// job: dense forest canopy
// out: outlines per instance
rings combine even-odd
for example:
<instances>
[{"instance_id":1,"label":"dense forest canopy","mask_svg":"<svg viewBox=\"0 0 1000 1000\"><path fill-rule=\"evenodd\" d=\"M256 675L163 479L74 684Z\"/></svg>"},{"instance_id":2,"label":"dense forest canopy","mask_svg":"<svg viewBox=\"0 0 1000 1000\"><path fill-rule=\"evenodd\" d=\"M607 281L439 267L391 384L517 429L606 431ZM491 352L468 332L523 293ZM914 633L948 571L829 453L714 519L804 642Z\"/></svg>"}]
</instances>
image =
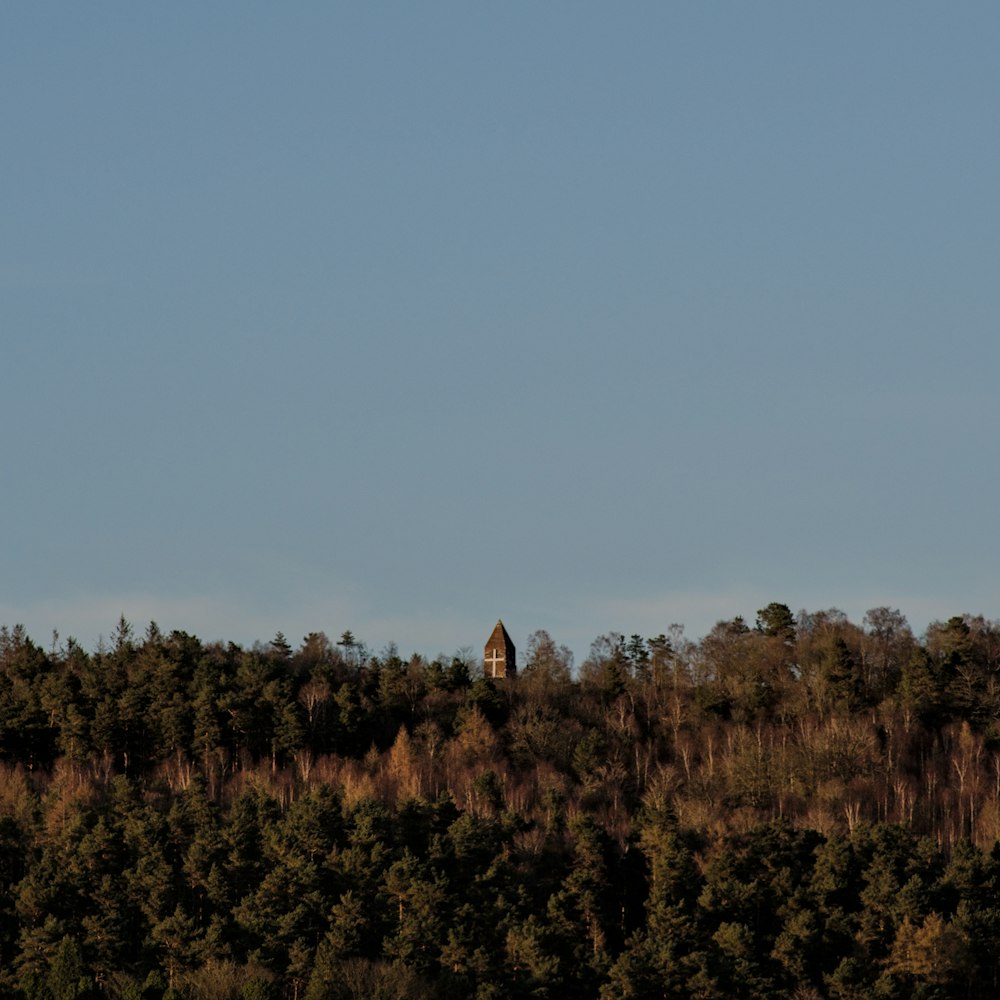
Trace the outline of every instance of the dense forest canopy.
<instances>
[{"instance_id":1,"label":"dense forest canopy","mask_svg":"<svg viewBox=\"0 0 1000 1000\"><path fill-rule=\"evenodd\" d=\"M996 991L1000 974L1000 624L967 614L934 624L918 639L898 610L873 608L858 625L836 610L798 613L772 602L750 624L736 617L693 643L676 627L654 637L601 634L577 671L568 650L540 630L518 654L518 676L491 682L475 654L403 658L394 646L374 655L353 635L308 634L296 648L281 635L248 649L150 625L141 636L122 617L108 642L89 652L72 640L42 648L18 626L0 629L0 995L30 1000L109 996L140 1000L186 997L311 1000L329 997L613 998L618 997L968 997Z\"/></svg>"}]
</instances>

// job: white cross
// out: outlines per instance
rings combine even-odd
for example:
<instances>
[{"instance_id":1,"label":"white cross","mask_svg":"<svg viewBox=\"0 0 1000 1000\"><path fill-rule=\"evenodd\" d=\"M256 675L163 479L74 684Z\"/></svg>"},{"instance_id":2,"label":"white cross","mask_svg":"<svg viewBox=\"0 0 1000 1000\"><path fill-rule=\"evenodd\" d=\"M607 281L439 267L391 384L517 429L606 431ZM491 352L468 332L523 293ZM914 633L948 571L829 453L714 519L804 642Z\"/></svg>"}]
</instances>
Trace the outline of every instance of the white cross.
<instances>
[{"instance_id":1,"label":"white cross","mask_svg":"<svg viewBox=\"0 0 1000 1000\"><path fill-rule=\"evenodd\" d=\"M491 677L497 677L497 667L498 663L505 664L505 656L501 654L500 655L495 648L490 651L490 655L484 658L487 665L492 665Z\"/></svg>"}]
</instances>

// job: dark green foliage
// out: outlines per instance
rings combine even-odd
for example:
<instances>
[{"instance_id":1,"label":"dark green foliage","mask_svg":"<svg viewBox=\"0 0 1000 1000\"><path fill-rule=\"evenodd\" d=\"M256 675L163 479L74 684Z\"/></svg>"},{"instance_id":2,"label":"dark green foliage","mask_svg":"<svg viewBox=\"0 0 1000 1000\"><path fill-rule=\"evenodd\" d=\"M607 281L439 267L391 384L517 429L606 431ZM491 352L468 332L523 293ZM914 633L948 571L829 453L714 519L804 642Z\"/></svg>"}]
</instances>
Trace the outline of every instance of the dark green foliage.
<instances>
[{"instance_id":1,"label":"dark green foliage","mask_svg":"<svg viewBox=\"0 0 1000 1000\"><path fill-rule=\"evenodd\" d=\"M1000 793L1000 626L972 616L955 616L915 640L899 612L875 608L858 628L836 609L793 616L786 605L770 604L750 630L740 618L719 623L700 643L687 642L679 628L649 640L610 631L598 638L575 680L569 653L541 630L531 637L520 676L496 683L481 677L471 654L403 660L392 646L375 658L347 631L336 644L314 631L294 651L283 635L248 650L150 626L141 637L121 618L107 645L90 654L71 641L46 653L19 628L0 630L0 996L26 1000L110 996L127 1000L319 1000L326 997L553 998L677 997L883 998L992 996L1000 986Z\"/></svg>"},{"instance_id":2,"label":"dark green foliage","mask_svg":"<svg viewBox=\"0 0 1000 1000\"><path fill-rule=\"evenodd\" d=\"M89 996L94 992L91 977L87 975L80 946L72 937L64 937L52 957L45 980L49 995L54 1000L74 1000Z\"/></svg>"},{"instance_id":3,"label":"dark green foliage","mask_svg":"<svg viewBox=\"0 0 1000 1000\"><path fill-rule=\"evenodd\" d=\"M826 651L821 666L821 677L824 684L829 705L849 712L859 707L863 697L863 687L861 673L858 664L843 638L835 637Z\"/></svg>"},{"instance_id":4,"label":"dark green foliage","mask_svg":"<svg viewBox=\"0 0 1000 1000\"><path fill-rule=\"evenodd\" d=\"M478 678L468 689L465 696L465 705L478 709L493 727L497 727L503 723L507 715L507 707L496 686L495 682L486 678Z\"/></svg>"},{"instance_id":5,"label":"dark green foliage","mask_svg":"<svg viewBox=\"0 0 1000 1000\"><path fill-rule=\"evenodd\" d=\"M778 638L786 642L794 642L796 631L796 621L791 611L786 604L772 602L758 611L756 623L757 630L767 636Z\"/></svg>"}]
</instances>

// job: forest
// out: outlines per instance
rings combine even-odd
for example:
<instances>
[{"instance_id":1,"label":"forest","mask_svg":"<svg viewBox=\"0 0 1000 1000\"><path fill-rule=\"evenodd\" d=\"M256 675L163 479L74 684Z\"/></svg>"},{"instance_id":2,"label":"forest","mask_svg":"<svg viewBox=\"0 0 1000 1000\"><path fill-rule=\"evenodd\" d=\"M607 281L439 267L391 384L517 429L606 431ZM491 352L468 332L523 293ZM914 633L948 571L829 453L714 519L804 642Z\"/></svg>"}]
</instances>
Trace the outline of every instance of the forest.
<instances>
[{"instance_id":1,"label":"forest","mask_svg":"<svg viewBox=\"0 0 1000 1000\"><path fill-rule=\"evenodd\" d=\"M394 645L374 654L348 630L335 641L316 631L294 646L281 634L250 647L120 622L93 651L70 639L39 645L19 626L0 628L0 996L20 1000L281 1000L449 998L594 998L961 998L997 995L1000 973L1000 623L967 614L934 623L917 637L899 610L872 608L859 625L837 610L798 613L772 602L750 623L735 617L694 642L677 625L652 638L607 631L580 664L544 630L530 635L515 677L487 680L477 650L436 657L402 656Z\"/></svg>"}]
</instances>

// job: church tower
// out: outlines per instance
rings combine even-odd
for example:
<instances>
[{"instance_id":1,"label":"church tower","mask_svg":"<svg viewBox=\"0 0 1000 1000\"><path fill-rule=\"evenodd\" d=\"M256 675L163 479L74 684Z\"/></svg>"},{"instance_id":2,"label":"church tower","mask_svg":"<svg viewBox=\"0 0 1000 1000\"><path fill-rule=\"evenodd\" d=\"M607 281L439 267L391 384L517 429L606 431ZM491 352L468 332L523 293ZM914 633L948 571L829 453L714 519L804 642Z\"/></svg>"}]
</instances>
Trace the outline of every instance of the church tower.
<instances>
[{"instance_id":1,"label":"church tower","mask_svg":"<svg viewBox=\"0 0 1000 1000\"><path fill-rule=\"evenodd\" d=\"M484 670L486 678L501 678L516 675L516 655L514 645L501 620L498 621L485 646L484 653Z\"/></svg>"}]
</instances>

